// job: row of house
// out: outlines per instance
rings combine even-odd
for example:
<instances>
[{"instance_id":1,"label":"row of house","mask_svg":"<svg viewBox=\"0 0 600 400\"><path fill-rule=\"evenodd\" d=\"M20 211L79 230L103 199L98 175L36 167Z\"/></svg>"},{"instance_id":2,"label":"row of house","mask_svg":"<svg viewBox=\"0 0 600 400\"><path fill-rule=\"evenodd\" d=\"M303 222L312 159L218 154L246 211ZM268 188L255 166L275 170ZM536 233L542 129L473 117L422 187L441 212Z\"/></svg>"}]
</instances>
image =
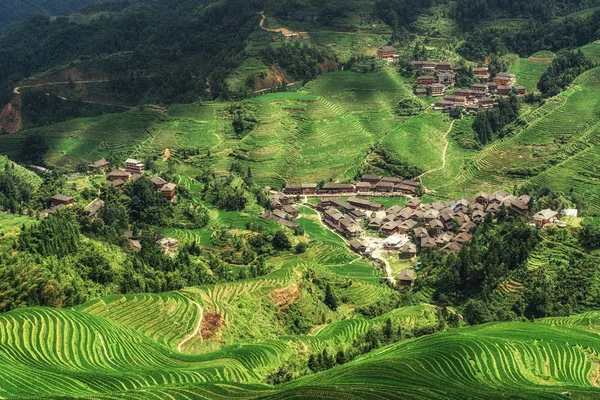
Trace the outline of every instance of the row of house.
<instances>
[{"instance_id":1,"label":"row of house","mask_svg":"<svg viewBox=\"0 0 600 400\"><path fill-rule=\"evenodd\" d=\"M356 184L340 183L336 183L332 182L326 183L319 189L317 184L287 184L283 190L284 195L304 195L327 194L380 193L389 193L414 194L421 186L420 182L393 177L384 177L373 174L363 175L361 181Z\"/></svg>"},{"instance_id":2,"label":"row of house","mask_svg":"<svg viewBox=\"0 0 600 400\"><path fill-rule=\"evenodd\" d=\"M411 61L414 70L420 70L426 72L444 71L448 72L450 71L454 71L450 62L421 61Z\"/></svg>"}]
</instances>

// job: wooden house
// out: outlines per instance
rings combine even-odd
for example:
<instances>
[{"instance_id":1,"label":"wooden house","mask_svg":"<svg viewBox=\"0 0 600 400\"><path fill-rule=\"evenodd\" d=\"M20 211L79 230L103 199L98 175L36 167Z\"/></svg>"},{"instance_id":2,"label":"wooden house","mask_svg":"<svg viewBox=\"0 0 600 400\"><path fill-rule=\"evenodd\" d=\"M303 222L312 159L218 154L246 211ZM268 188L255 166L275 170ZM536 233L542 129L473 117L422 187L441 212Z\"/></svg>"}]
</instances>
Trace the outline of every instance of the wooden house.
<instances>
[{"instance_id":1,"label":"wooden house","mask_svg":"<svg viewBox=\"0 0 600 400\"><path fill-rule=\"evenodd\" d=\"M435 109L439 109L444 110L454 107L454 102L447 100L442 100L435 103L434 106Z\"/></svg>"},{"instance_id":2,"label":"wooden house","mask_svg":"<svg viewBox=\"0 0 600 400\"><path fill-rule=\"evenodd\" d=\"M102 199L97 199L91 203L86 209L86 210L89 214L91 217L95 217L98 213L100 209L104 207L105 203Z\"/></svg>"},{"instance_id":3,"label":"wooden house","mask_svg":"<svg viewBox=\"0 0 600 400\"><path fill-rule=\"evenodd\" d=\"M391 182L385 182L381 181L375 185L374 190L376 192L383 192L388 193L393 192L395 184Z\"/></svg>"},{"instance_id":4,"label":"wooden house","mask_svg":"<svg viewBox=\"0 0 600 400\"><path fill-rule=\"evenodd\" d=\"M512 86L506 85L499 85L497 89L497 91L498 95L505 96L507 96L511 94L512 92Z\"/></svg>"},{"instance_id":5,"label":"wooden house","mask_svg":"<svg viewBox=\"0 0 600 400\"><path fill-rule=\"evenodd\" d=\"M456 242L451 242L442 247L443 252L444 251L449 252L456 252L462 249L462 245L460 243Z\"/></svg>"},{"instance_id":6,"label":"wooden house","mask_svg":"<svg viewBox=\"0 0 600 400\"><path fill-rule=\"evenodd\" d=\"M160 191L162 195L166 198L172 201L175 196L176 185L173 183L168 183L162 187Z\"/></svg>"},{"instance_id":7,"label":"wooden house","mask_svg":"<svg viewBox=\"0 0 600 400\"><path fill-rule=\"evenodd\" d=\"M411 219L398 223L398 232L403 234L408 235L413 228L417 225L417 222Z\"/></svg>"},{"instance_id":8,"label":"wooden house","mask_svg":"<svg viewBox=\"0 0 600 400\"><path fill-rule=\"evenodd\" d=\"M315 183L304 183L306 184L301 184L301 193L304 195L313 195L317 193L317 189L318 185Z\"/></svg>"},{"instance_id":9,"label":"wooden house","mask_svg":"<svg viewBox=\"0 0 600 400\"><path fill-rule=\"evenodd\" d=\"M444 225L439 219L435 219L428 222L429 230L432 236L437 236L441 234L444 229Z\"/></svg>"},{"instance_id":10,"label":"wooden house","mask_svg":"<svg viewBox=\"0 0 600 400\"><path fill-rule=\"evenodd\" d=\"M454 241L460 244L463 244L471 240L472 236L472 235L466 232L460 232L454 239Z\"/></svg>"},{"instance_id":11,"label":"wooden house","mask_svg":"<svg viewBox=\"0 0 600 400\"><path fill-rule=\"evenodd\" d=\"M417 198L412 198L406 202L405 206L409 208L411 208L415 210L419 208L420 207L422 203L421 199Z\"/></svg>"},{"instance_id":12,"label":"wooden house","mask_svg":"<svg viewBox=\"0 0 600 400\"><path fill-rule=\"evenodd\" d=\"M127 159L125 162L125 170L131 174L139 175L143 175L145 167L144 163L139 161L135 159Z\"/></svg>"},{"instance_id":13,"label":"wooden house","mask_svg":"<svg viewBox=\"0 0 600 400\"><path fill-rule=\"evenodd\" d=\"M414 94L417 96L426 96L428 94L428 90L425 88L418 88L414 90Z\"/></svg>"},{"instance_id":14,"label":"wooden house","mask_svg":"<svg viewBox=\"0 0 600 400\"><path fill-rule=\"evenodd\" d=\"M349 245L352 251L359 254L364 254L367 250L366 246L362 243L359 241L355 239L349 241Z\"/></svg>"},{"instance_id":15,"label":"wooden house","mask_svg":"<svg viewBox=\"0 0 600 400\"><path fill-rule=\"evenodd\" d=\"M425 76L419 76L417 79L418 84L423 85L430 85L435 82L434 81L435 78L433 76L427 75L423 75Z\"/></svg>"},{"instance_id":16,"label":"wooden house","mask_svg":"<svg viewBox=\"0 0 600 400\"><path fill-rule=\"evenodd\" d=\"M488 87L486 84L482 84L474 83L476 84L472 84L470 88L474 97L482 97L487 95L488 93Z\"/></svg>"},{"instance_id":17,"label":"wooden house","mask_svg":"<svg viewBox=\"0 0 600 400\"><path fill-rule=\"evenodd\" d=\"M393 60L396 54L396 51L394 47L390 46L383 46L377 49L377 57L382 60L387 60L385 61Z\"/></svg>"},{"instance_id":18,"label":"wooden house","mask_svg":"<svg viewBox=\"0 0 600 400\"><path fill-rule=\"evenodd\" d=\"M356 190L355 185L351 184L338 183L334 183L330 182L325 184L318 193L332 194L341 193L354 193Z\"/></svg>"},{"instance_id":19,"label":"wooden house","mask_svg":"<svg viewBox=\"0 0 600 400\"><path fill-rule=\"evenodd\" d=\"M356 191L359 193L367 193L372 191L371 184L368 182L358 182L356 185Z\"/></svg>"},{"instance_id":20,"label":"wooden house","mask_svg":"<svg viewBox=\"0 0 600 400\"><path fill-rule=\"evenodd\" d=\"M428 88L429 92L432 97L436 97L443 96L445 91L446 86L440 83L434 83L428 86Z\"/></svg>"},{"instance_id":21,"label":"wooden house","mask_svg":"<svg viewBox=\"0 0 600 400\"><path fill-rule=\"evenodd\" d=\"M456 76L452 73L446 72L442 72L437 74L437 82L444 85L445 86L450 86L454 85L455 77Z\"/></svg>"},{"instance_id":22,"label":"wooden house","mask_svg":"<svg viewBox=\"0 0 600 400\"><path fill-rule=\"evenodd\" d=\"M458 88L459 89L455 89L454 94L456 96L462 96L466 98L467 100L471 99L472 95L472 91L470 89Z\"/></svg>"},{"instance_id":23,"label":"wooden house","mask_svg":"<svg viewBox=\"0 0 600 400\"><path fill-rule=\"evenodd\" d=\"M467 103L467 99L465 96L453 95L446 95L443 99L451 102L455 105L464 105Z\"/></svg>"},{"instance_id":24,"label":"wooden house","mask_svg":"<svg viewBox=\"0 0 600 400\"><path fill-rule=\"evenodd\" d=\"M425 237L429 237L429 235L427 231L424 227L417 227L413 229L413 230L415 237L420 239Z\"/></svg>"},{"instance_id":25,"label":"wooden house","mask_svg":"<svg viewBox=\"0 0 600 400\"><path fill-rule=\"evenodd\" d=\"M384 208L382 204L367 200L357 198L353 197L355 198L350 198L346 201L353 206L363 209L371 211L379 211L383 209Z\"/></svg>"},{"instance_id":26,"label":"wooden house","mask_svg":"<svg viewBox=\"0 0 600 400\"><path fill-rule=\"evenodd\" d=\"M557 214L558 213L550 209L544 209L533 216L533 221L538 228L542 228L546 225L551 224L558 222Z\"/></svg>"},{"instance_id":27,"label":"wooden house","mask_svg":"<svg viewBox=\"0 0 600 400\"><path fill-rule=\"evenodd\" d=\"M299 214L298 210L294 207L290 205L286 205L281 208L282 210L293 218L297 218Z\"/></svg>"},{"instance_id":28,"label":"wooden house","mask_svg":"<svg viewBox=\"0 0 600 400\"><path fill-rule=\"evenodd\" d=\"M110 181L114 181L119 180L125 181L129 180L131 176L130 172L117 169L117 170L110 171L112 172L107 176Z\"/></svg>"},{"instance_id":29,"label":"wooden house","mask_svg":"<svg viewBox=\"0 0 600 400\"><path fill-rule=\"evenodd\" d=\"M149 179L153 184L156 190L160 191L168 182L162 178L160 177L153 177Z\"/></svg>"},{"instance_id":30,"label":"wooden house","mask_svg":"<svg viewBox=\"0 0 600 400\"><path fill-rule=\"evenodd\" d=\"M447 62L441 62L436 64L435 69L437 71L452 71L452 68L451 63Z\"/></svg>"},{"instance_id":31,"label":"wooden house","mask_svg":"<svg viewBox=\"0 0 600 400\"><path fill-rule=\"evenodd\" d=\"M493 82L497 84L499 86L513 86L516 81L515 75L511 74L507 72L500 72L493 78Z\"/></svg>"},{"instance_id":32,"label":"wooden house","mask_svg":"<svg viewBox=\"0 0 600 400\"><path fill-rule=\"evenodd\" d=\"M406 243L400 247L400 258L407 259L409 259L415 257L417 252L416 251L416 245L410 242Z\"/></svg>"},{"instance_id":33,"label":"wooden house","mask_svg":"<svg viewBox=\"0 0 600 400\"><path fill-rule=\"evenodd\" d=\"M102 159L95 162L88 164L88 167L89 171L104 171L109 169L111 164L107 160L103 159Z\"/></svg>"},{"instance_id":34,"label":"wooden house","mask_svg":"<svg viewBox=\"0 0 600 400\"><path fill-rule=\"evenodd\" d=\"M384 224L381 228L381 234L385 236L391 236L397 233L399 229L399 225L397 221L392 221Z\"/></svg>"},{"instance_id":35,"label":"wooden house","mask_svg":"<svg viewBox=\"0 0 600 400\"><path fill-rule=\"evenodd\" d=\"M480 108L490 108L494 106L495 102L492 98L486 96L484 97L479 98L477 103Z\"/></svg>"},{"instance_id":36,"label":"wooden house","mask_svg":"<svg viewBox=\"0 0 600 400\"><path fill-rule=\"evenodd\" d=\"M527 91L527 89L523 86L515 86L515 88L517 95L525 95Z\"/></svg>"},{"instance_id":37,"label":"wooden house","mask_svg":"<svg viewBox=\"0 0 600 400\"><path fill-rule=\"evenodd\" d=\"M415 279L416 279L416 274L414 270L412 269L405 269L400 272L399 277L397 281L397 285L401 287L407 287L411 289L413 288Z\"/></svg>"},{"instance_id":38,"label":"wooden house","mask_svg":"<svg viewBox=\"0 0 600 400\"><path fill-rule=\"evenodd\" d=\"M490 78L490 74L488 68L484 67L476 67L478 68L473 68L473 73L475 77L482 80L486 80Z\"/></svg>"},{"instance_id":39,"label":"wooden house","mask_svg":"<svg viewBox=\"0 0 600 400\"><path fill-rule=\"evenodd\" d=\"M361 179L361 182L367 182L371 184L373 186L379 182L382 178L382 176L374 174L365 174L367 175L363 175Z\"/></svg>"},{"instance_id":40,"label":"wooden house","mask_svg":"<svg viewBox=\"0 0 600 400\"><path fill-rule=\"evenodd\" d=\"M67 196L62 194L56 194L51 197L51 202L53 206L64 205L62 206L67 206L71 205L75 203L75 198L71 196Z\"/></svg>"},{"instance_id":41,"label":"wooden house","mask_svg":"<svg viewBox=\"0 0 600 400\"><path fill-rule=\"evenodd\" d=\"M436 248L436 242L434 238L428 236L426 237L421 238L421 243L420 241L421 248Z\"/></svg>"}]
</instances>

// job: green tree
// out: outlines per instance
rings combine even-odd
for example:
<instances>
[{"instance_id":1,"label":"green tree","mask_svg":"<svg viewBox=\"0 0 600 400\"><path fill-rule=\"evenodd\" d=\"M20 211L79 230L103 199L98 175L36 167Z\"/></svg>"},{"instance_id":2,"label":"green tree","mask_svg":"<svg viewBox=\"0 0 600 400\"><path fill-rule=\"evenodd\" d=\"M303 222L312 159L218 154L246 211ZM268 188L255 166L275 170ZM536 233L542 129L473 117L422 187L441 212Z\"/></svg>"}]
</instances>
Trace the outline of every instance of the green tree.
<instances>
[{"instance_id":1,"label":"green tree","mask_svg":"<svg viewBox=\"0 0 600 400\"><path fill-rule=\"evenodd\" d=\"M337 302L337 298L333 292L331 285L327 283L325 291L325 297L324 302L332 311L336 311L338 306Z\"/></svg>"},{"instance_id":2,"label":"green tree","mask_svg":"<svg viewBox=\"0 0 600 400\"><path fill-rule=\"evenodd\" d=\"M292 247L289 239L285 233L281 230L280 230L275 233L272 240L272 243L275 249L282 250L286 250Z\"/></svg>"}]
</instances>

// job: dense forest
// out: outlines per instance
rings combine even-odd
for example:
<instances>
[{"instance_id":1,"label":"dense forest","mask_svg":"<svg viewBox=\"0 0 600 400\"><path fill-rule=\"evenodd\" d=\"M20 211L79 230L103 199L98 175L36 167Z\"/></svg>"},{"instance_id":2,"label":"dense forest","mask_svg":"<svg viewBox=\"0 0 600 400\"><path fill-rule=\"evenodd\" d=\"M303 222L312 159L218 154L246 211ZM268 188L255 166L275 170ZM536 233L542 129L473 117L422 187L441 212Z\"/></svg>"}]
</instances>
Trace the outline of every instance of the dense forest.
<instances>
[{"instance_id":1,"label":"dense forest","mask_svg":"<svg viewBox=\"0 0 600 400\"><path fill-rule=\"evenodd\" d=\"M562 1L550 0L457 0L454 11L454 17L461 25L471 26L483 20L487 20L493 18L531 18L538 21L547 22L551 20L556 16L563 15L583 9L592 7L598 3L596 0L564 0Z\"/></svg>"},{"instance_id":2,"label":"dense forest","mask_svg":"<svg viewBox=\"0 0 600 400\"><path fill-rule=\"evenodd\" d=\"M50 68L67 64L76 59L80 60L79 67L87 71L107 74L111 80L111 89L133 102L144 100L164 103L193 101L203 96L225 97L229 95L224 79L229 71L241 62L247 37L258 25L261 2L253 1L228 0L211 6L209 1L149 1L141 3L134 2L120 12L101 16L84 24L73 23L67 18L60 17L55 19L41 15L32 16L0 36L0 97L1 103L7 102L15 85L19 80ZM208 79L212 93L206 92ZM111 2L106 7L113 7Z\"/></svg>"},{"instance_id":3,"label":"dense forest","mask_svg":"<svg viewBox=\"0 0 600 400\"><path fill-rule=\"evenodd\" d=\"M3 11L0 14L0 31L10 26L10 24L21 20L31 14L41 13L51 15L68 15L79 10L84 7L99 1L100 0L70 0L68 1L60 0L0 0L0 9Z\"/></svg>"},{"instance_id":4,"label":"dense forest","mask_svg":"<svg viewBox=\"0 0 600 400\"><path fill-rule=\"evenodd\" d=\"M568 18L543 21L531 19L517 26L491 25L471 31L465 35L465 41L458 50L461 55L470 59L484 59L490 54L504 55L509 52L513 52L523 56L528 56L540 50L550 50L557 51L563 49L573 48L587 44L599 38L600 20L600 10L592 14L576 18Z\"/></svg>"}]
</instances>

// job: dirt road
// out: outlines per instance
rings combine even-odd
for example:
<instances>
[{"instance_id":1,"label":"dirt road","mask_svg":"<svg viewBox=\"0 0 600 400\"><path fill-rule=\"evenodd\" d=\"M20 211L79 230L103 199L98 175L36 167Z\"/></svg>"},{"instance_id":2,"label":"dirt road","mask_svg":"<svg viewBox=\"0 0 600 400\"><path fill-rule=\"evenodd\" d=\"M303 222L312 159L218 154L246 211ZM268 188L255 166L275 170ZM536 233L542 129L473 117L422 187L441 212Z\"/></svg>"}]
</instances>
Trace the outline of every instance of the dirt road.
<instances>
[{"instance_id":1,"label":"dirt road","mask_svg":"<svg viewBox=\"0 0 600 400\"><path fill-rule=\"evenodd\" d=\"M442 159L442 165L441 167L429 170L420 175L416 178L422 182L422 177L431 173L443 170L444 169L446 165L446 161L447 151L449 146L449 142L447 138L448 134L452 131L453 125L456 120L452 119L450 126L446 133L444 134L443 138L445 142L445 145L443 150ZM426 189L424 185L423 187L427 192L427 187Z\"/></svg>"},{"instance_id":2,"label":"dirt road","mask_svg":"<svg viewBox=\"0 0 600 400\"><path fill-rule=\"evenodd\" d=\"M179 344L177 349L180 353L181 351L181 347L186 343L193 338L199 333L203 319L203 310L199 303L196 302L192 300L189 301L191 301L195 304L198 309L200 313L200 316L195 330L183 339Z\"/></svg>"}]
</instances>

